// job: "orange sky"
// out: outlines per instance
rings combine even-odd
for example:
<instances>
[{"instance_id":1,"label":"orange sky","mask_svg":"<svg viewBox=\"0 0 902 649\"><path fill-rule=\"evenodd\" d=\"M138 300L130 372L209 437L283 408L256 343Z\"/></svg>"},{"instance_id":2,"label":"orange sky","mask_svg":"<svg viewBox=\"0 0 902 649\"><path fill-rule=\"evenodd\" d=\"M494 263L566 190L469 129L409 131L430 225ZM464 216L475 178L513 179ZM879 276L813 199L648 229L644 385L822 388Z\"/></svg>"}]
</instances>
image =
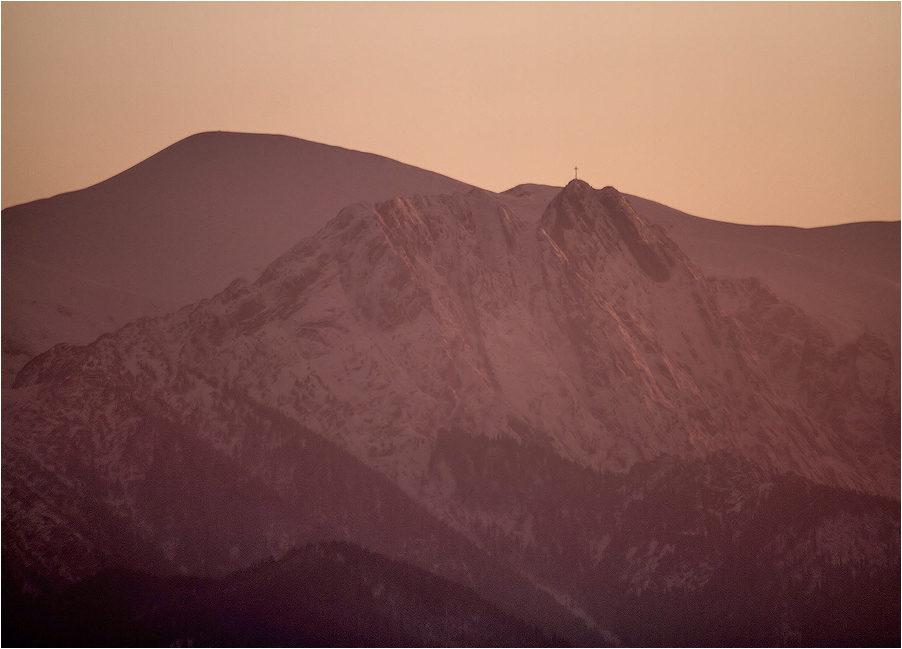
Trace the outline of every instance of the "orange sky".
<instances>
[{"instance_id":1,"label":"orange sky","mask_svg":"<svg viewBox=\"0 0 902 649\"><path fill-rule=\"evenodd\" d=\"M3 207L98 183L192 133L213 130L279 133L383 155L498 192L523 182L565 184L578 164L581 177L597 187L609 185L698 215L727 221L810 226L865 220L900 219L900 3L486 3L224 3L2 3L2 8L2 201Z\"/></svg>"}]
</instances>

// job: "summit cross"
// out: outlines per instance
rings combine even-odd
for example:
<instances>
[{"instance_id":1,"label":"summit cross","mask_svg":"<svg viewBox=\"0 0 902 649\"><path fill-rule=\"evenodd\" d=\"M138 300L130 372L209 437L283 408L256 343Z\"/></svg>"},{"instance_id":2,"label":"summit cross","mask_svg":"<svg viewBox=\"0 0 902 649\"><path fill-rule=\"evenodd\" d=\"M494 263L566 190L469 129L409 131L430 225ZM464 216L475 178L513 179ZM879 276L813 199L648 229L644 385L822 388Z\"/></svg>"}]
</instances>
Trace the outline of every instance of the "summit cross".
<instances>
[{"instance_id":1,"label":"summit cross","mask_svg":"<svg viewBox=\"0 0 902 649\"><path fill-rule=\"evenodd\" d=\"M575 179L578 179L578 167L576 166L574 167L575 175Z\"/></svg>"}]
</instances>

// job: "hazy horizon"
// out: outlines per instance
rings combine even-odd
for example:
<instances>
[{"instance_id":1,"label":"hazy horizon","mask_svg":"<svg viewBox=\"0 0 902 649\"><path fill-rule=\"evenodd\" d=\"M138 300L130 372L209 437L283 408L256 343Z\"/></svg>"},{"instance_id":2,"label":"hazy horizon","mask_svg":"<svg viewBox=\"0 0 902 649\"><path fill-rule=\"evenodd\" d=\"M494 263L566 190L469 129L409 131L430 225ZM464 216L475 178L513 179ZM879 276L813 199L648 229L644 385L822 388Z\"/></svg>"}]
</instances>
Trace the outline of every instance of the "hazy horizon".
<instances>
[{"instance_id":1,"label":"hazy horizon","mask_svg":"<svg viewBox=\"0 0 902 649\"><path fill-rule=\"evenodd\" d=\"M706 218L743 223L813 226L900 218L900 9L898 4L845 3L761 4L482 3L110 4L3 3L3 207L87 187L115 175L189 135L216 130L280 134L381 155L493 191L525 183L564 185L579 165L580 176L596 186L608 185Z\"/></svg>"}]
</instances>

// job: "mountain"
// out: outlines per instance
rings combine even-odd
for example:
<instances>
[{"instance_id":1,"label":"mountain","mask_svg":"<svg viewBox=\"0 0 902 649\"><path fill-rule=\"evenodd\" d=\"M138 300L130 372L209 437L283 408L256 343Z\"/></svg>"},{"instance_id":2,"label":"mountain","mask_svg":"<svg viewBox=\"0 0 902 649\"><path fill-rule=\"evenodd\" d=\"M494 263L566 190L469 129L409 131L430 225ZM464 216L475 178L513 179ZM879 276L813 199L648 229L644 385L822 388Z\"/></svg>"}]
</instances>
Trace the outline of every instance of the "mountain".
<instances>
[{"instance_id":1,"label":"mountain","mask_svg":"<svg viewBox=\"0 0 902 649\"><path fill-rule=\"evenodd\" d=\"M86 344L136 318L162 315L215 293L237 277L255 278L262 268L294 242L317 231L344 206L357 201L375 201L412 193L444 193L469 189L463 183L382 157L282 136L215 132L190 136L112 178L88 188L2 210L4 366L17 369L30 357L59 342Z\"/></svg>"},{"instance_id":2,"label":"mountain","mask_svg":"<svg viewBox=\"0 0 902 649\"><path fill-rule=\"evenodd\" d=\"M706 276L736 279L757 278L781 299L797 305L826 328L837 343L846 343L865 333L876 335L889 343L899 361L900 295L900 248L902 241L899 221L867 221L807 229L782 226L752 226L700 218L635 195L625 194L633 207L646 221L661 228L698 266ZM527 184L510 189L503 195L516 197L521 205L546 205L561 188ZM520 209L517 215L528 222L536 222L541 214Z\"/></svg>"},{"instance_id":3,"label":"mountain","mask_svg":"<svg viewBox=\"0 0 902 649\"><path fill-rule=\"evenodd\" d=\"M357 201L376 201L410 193L436 193L462 191L470 187L446 177L377 156L282 136L215 132L198 134L182 140L128 170L87 189L4 209L4 254L48 264L89 281L151 298L164 313L211 295L235 278L253 275L294 242L312 234L344 206Z\"/></svg>"},{"instance_id":4,"label":"mountain","mask_svg":"<svg viewBox=\"0 0 902 649\"><path fill-rule=\"evenodd\" d=\"M807 644L897 641L899 596L899 372L890 343L868 331L846 342L756 279L709 278L662 229L645 220L619 191L573 181L550 200L536 224L521 220L507 201L537 202L530 190L502 197L478 190L354 204L270 264L255 281L235 280L225 291L163 317L140 319L83 347L60 345L28 362L3 398L3 551L17 582L27 590L52 591L112 568L221 578L310 542L345 541L469 586L493 605L570 641L636 644Z\"/></svg>"},{"instance_id":5,"label":"mountain","mask_svg":"<svg viewBox=\"0 0 902 649\"><path fill-rule=\"evenodd\" d=\"M700 219L648 200L630 195L630 201L647 220L663 228L709 277L757 278L783 300L796 304L826 328L837 343L846 343L865 333L873 334L887 341L893 348L899 362L900 298L900 221L871 221L808 229L780 226L751 226Z\"/></svg>"},{"instance_id":6,"label":"mountain","mask_svg":"<svg viewBox=\"0 0 902 649\"><path fill-rule=\"evenodd\" d=\"M60 342L83 345L138 318L160 316L218 292L238 276L254 281L262 269L293 243L318 231L344 207L355 202L378 202L398 196L466 192L472 187L440 175L378 156L283 136L217 132L192 135L111 179L85 189L5 209L2 213L2 250L3 386L8 386L28 359ZM635 196L627 196L637 211L649 222L661 226L708 276L758 277L781 299L795 303L828 328L837 343L849 342L867 331L893 344L898 362L899 300L899 223L857 223L837 228L796 229L742 226L701 219ZM535 224L560 188L526 183L494 196L525 223Z\"/></svg>"}]
</instances>

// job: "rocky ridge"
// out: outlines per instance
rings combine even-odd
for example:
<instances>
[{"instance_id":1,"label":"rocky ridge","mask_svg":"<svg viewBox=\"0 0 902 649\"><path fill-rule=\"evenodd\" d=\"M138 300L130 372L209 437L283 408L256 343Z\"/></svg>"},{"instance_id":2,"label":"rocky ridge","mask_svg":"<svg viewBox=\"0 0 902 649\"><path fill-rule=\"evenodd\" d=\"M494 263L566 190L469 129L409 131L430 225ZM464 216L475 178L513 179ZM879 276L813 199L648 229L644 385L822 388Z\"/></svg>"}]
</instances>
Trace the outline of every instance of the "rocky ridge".
<instances>
[{"instance_id":1,"label":"rocky ridge","mask_svg":"<svg viewBox=\"0 0 902 649\"><path fill-rule=\"evenodd\" d=\"M618 191L573 181L550 203L536 228L525 225L503 204L477 189L466 194L402 198L347 207L320 232L274 261L253 284L238 280L218 295L163 318L138 320L86 347L60 346L26 364L4 401L3 471L4 549L36 572L75 581L125 557L145 556L145 566L219 575L324 536L399 551L380 520L380 501L395 510L408 499L434 520L496 556L514 556L516 569L594 626L609 605L580 590L600 568L616 520L575 516L585 535L552 574L542 574L554 547L573 542L533 490L556 465L564 483L580 485L554 502L577 512L591 493L638 493L619 477L671 457L678 467L740 462L724 490L762 506L778 475L798 475L805 483L898 498L899 452L887 430L898 417L898 375L879 338L837 348L816 322L752 282L708 280L663 232L644 221ZM493 501L494 489L509 489L495 471L474 473L483 444L490 445L483 462L515 466L521 454L537 458L533 485ZM883 548L883 566L898 571L898 532L880 522L867 545ZM672 576L684 591L703 583L707 558L682 554L685 569ZM313 494L342 520L324 520L312 506L284 516ZM322 452L338 459L320 481L303 474L322 462ZM100 521L122 530L119 539L91 538ZM214 520L223 532L215 543L199 538ZM670 547L655 536L644 540L651 554ZM188 504L206 498L228 484L210 507ZM423 563L430 553L419 547L403 555ZM232 520L227 502L254 521ZM744 475L758 475L747 488L739 486Z\"/></svg>"}]
</instances>

